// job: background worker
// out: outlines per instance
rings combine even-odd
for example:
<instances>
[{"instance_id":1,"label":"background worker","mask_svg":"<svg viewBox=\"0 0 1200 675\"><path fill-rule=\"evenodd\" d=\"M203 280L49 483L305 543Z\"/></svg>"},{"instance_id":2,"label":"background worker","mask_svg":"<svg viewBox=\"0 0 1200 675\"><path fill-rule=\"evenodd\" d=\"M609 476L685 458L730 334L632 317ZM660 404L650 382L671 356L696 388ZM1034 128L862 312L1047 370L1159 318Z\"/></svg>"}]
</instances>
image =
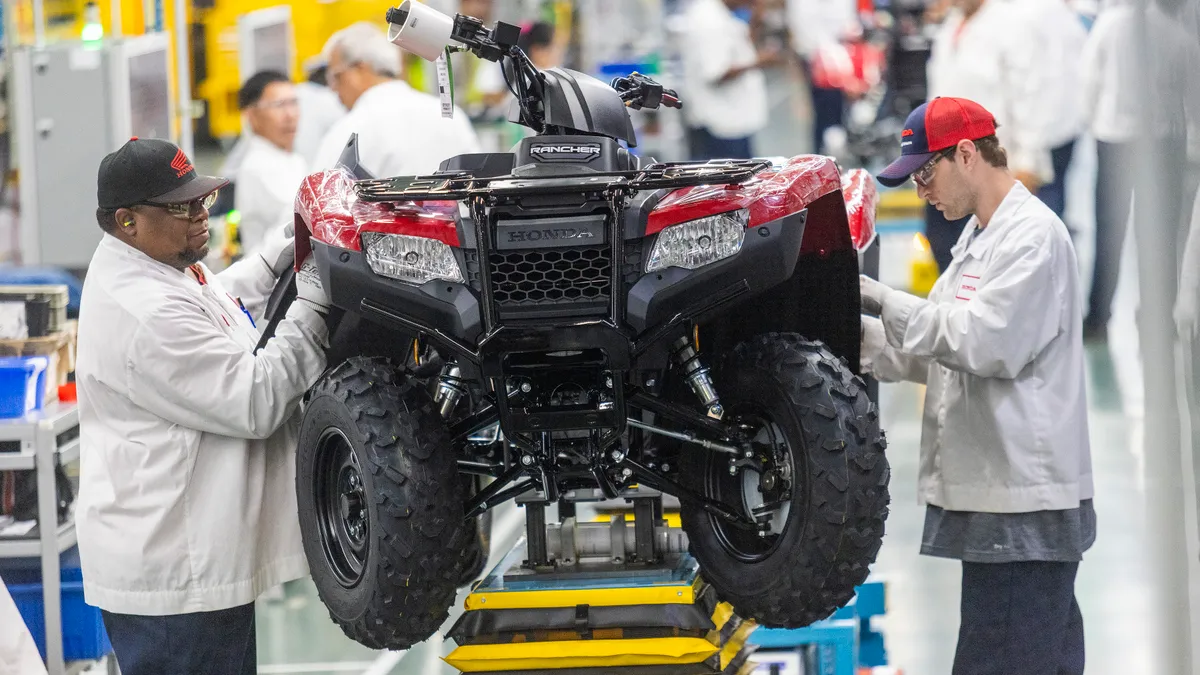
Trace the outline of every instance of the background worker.
<instances>
[{"instance_id":1,"label":"background worker","mask_svg":"<svg viewBox=\"0 0 1200 675\"><path fill-rule=\"evenodd\" d=\"M1163 214L1173 251L1182 250L1186 232L1185 217L1192 203L1190 191L1195 188L1184 181L1189 153L1200 163L1200 45L1183 25L1185 0L1155 0L1146 3L1144 14L1133 3L1106 4L1092 28L1083 55L1085 109L1096 141L1097 162L1095 214L1095 262L1085 324L1085 337L1105 340L1120 273L1121 259L1141 154L1148 156L1165 198ZM1160 256L1153 262L1169 275L1172 290L1178 282L1177 255ZM1143 30L1154 39L1145 40L1146 60L1142 66L1136 48Z\"/></svg>"},{"instance_id":2,"label":"background worker","mask_svg":"<svg viewBox=\"0 0 1200 675\"><path fill-rule=\"evenodd\" d=\"M300 112L294 143L293 151L304 158L307 166L314 166L321 142L328 131L347 112L336 94L329 88L326 81L327 66L318 55L305 62L307 80L294 84Z\"/></svg>"},{"instance_id":3,"label":"background worker","mask_svg":"<svg viewBox=\"0 0 1200 675\"><path fill-rule=\"evenodd\" d=\"M1084 671L1084 632L1074 587L1079 562L1096 537L1082 339L1082 312L1075 252L1064 223L1009 172L991 112L966 99L938 98L917 108L905 122L901 156L878 176L883 185L897 187L912 177L920 196L951 219L970 218L953 251L952 260L925 300L862 276L863 311L882 317L863 316L862 368L882 381L910 380L926 384L918 493L927 508L921 554L962 560L962 605L953 674L1081 675Z\"/></svg>"},{"instance_id":4,"label":"background worker","mask_svg":"<svg viewBox=\"0 0 1200 675\"><path fill-rule=\"evenodd\" d=\"M848 98L844 90L823 76L822 71L837 69L834 62L848 70L850 57L843 42L861 29L856 0L786 0L787 21L792 40L792 47L800 59L810 85L813 120L813 153L821 154L825 152L824 141L825 132L832 127L843 126Z\"/></svg>"},{"instance_id":5,"label":"background worker","mask_svg":"<svg viewBox=\"0 0 1200 675\"><path fill-rule=\"evenodd\" d=\"M1010 0L955 0L935 35L927 68L929 98L952 96L974 100L997 116L999 138L1007 152L1009 169L1032 193L1054 180L1053 158L1044 138L1047 109L1044 100L1047 79L1037 60L1042 48L1036 42L1042 31L1028 21L1029 13ZM926 208L926 234L940 271L945 271L950 261L952 249L965 224L965 219L953 221L931 206Z\"/></svg>"},{"instance_id":6,"label":"background worker","mask_svg":"<svg viewBox=\"0 0 1200 675\"><path fill-rule=\"evenodd\" d=\"M292 222L296 191L308 172L305 159L293 151L299 118L299 103L295 87L284 74L273 71L262 71L249 77L239 91L239 105L252 130L239 172L234 204L240 215L238 230L244 256L257 253L269 229Z\"/></svg>"},{"instance_id":7,"label":"background worker","mask_svg":"<svg viewBox=\"0 0 1200 675\"><path fill-rule=\"evenodd\" d=\"M755 0L694 0L685 14L681 50L683 65L681 93L687 103L682 110L686 124L691 159L698 160L721 158L749 158L754 155L752 136L767 127L769 106L763 69L783 63L781 51L758 51L752 39L750 25L735 14L735 10L753 8Z\"/></svg>"},{"instance_id":8,"label":"background worker","mask_svg":"<svg viewBox=\"0 0 1200 675\"><path fill-rule=\"evenodd\" d=\"M376 178L433 173L445 159L461 154L481 152L479 141L465 113L455 105L453 118L442 118L440 99L416 90L398 78L401 71L401 52L374 23L360 22L334 34L325 45L324 52L328 59L327 81L349 112L332 127L322 142L314 168L320 170L334 167L351 135L357 133L360 163Z\"/></svg>"},{"instance_id":9,"label":"background worker","mask_svg":"<svg viewBox=\"0 0 1200 675\"><path fill-rule=\"evenodd\" d=\"M1087 31L1079 14L1068 5L1067 0L1010 0L1025 16L1025 22L1040 32L1033 43L1040 51L1036 61L1042 83L1038 98L1042 102L1044 111L1037 116L1043 125L1041 144L1050 150L1053 178L1040 185L1035 194L1065 222L1066 202L1066 179L1074 156L1076 141L1086 128L1082 79L1082 55L1087 39Z\"/></svg>"},{"instance_id":10,"label":"background worker","mask_svg":"<svg viewBox=\"0 0 1200 675\"><path fill-rule=\"evenodd\" d=\"M208 203L225 180L198 175L184 152L169 141L134 138L102 161L98 175L98 222L105 234L90 263L79 316L77 371L81 449L76 519L86 603L99 607L122 674L211 673L250 675L256 672L255 597L269 588L308 573L297 518L294 453L300 399L325 368L327 297L312 273L311 257L297 276L297 297L264 349L254 351L260 336L255 324L280 273L293 264L294 248L289 231L277 227L259 251L214 276L202 261L208 251Z\"/></svg>"}]
</instances>

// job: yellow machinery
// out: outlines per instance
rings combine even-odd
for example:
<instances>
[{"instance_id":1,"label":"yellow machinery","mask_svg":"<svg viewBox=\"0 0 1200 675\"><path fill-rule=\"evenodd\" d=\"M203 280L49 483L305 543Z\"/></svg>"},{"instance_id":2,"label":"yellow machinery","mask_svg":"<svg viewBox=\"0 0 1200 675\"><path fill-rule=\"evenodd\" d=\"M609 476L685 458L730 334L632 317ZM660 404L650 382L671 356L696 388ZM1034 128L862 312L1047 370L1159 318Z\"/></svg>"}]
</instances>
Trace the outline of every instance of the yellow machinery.
<instances>
[{"instance_id":1,"label":"yellow machinery","mask_svg":"<svg viewBox=\"0 0 1200 675\"><path fill-rule=\"evenodd\" d=\"M196 130L218 139L233 139L241 133L241 119L237 104L237 94L243 75L239 68L238 20L241 15L257 10L282 6L290 8L294 54L290 76L298 80L304 78L303 63L321 52L328 38L336 31L358 21L368 21L383 26L383 15L399 0L188 0L193 98L201 106L190 111L192 119L207 118L207 129ZM160 29L173 36L174 4L171 0L44 0L46 41L79 40L86 35L85 26L98 18L104 37L113 36L113 3L118 1L122 35L137 35ZM14 31L16 44L31 44L34 40L33 0L18 0L9 26ZM406 79L417 89L434 92L433 66L413 55L406 55ZM555 23L561 35L571 35L572 10L570 0L546 0L540 14ZM177 65L172 62L170 72L175 73Z\"/></svg>"},{"instance_id":2,"label":"yellow machinery","mask_svg":"<svg viewBox=\"0 0 1200 675\"><path fill-rule=\"evenodd\" d=\"M743 675L756 667L749 659L755 648L746 642L758 624L737 617L729 604L718 601L712 588L701 578L696 561L686 552L686 539L678 525L678 514L663 514L656 497L647 497L644 490L633 491L636 514L609 514L587 524L568 518L543 530L541 506L527 503L529 533L472 591L465 603L465 611L448 634L459 646L444 659L463 673L561 673L565 675L617 675L625 672L651 675ZM555 553L559 563L537 564L547 551Z\"/></svg>"},{"instance_id":3,"label":"yellow machinery","mask_svg":"<svg viewBox=\"0 0 1200 675\"><path fill-rule=\"evenodd\" d=\"M193 69L203 72L203 79L197 78L195 98L203 100L207 113L210 135L219 138L234 138L241 132L240 115L237 105L237 93L244 75L239 72L238 43L238 17L248 12L283 5L290 6L294 49L294 60L290 77L303 79L302 64L308 59L319 54L330 36L338 30L358 21L369 21L381 25L386 11L393 3L386 0L335 0L331 2L316 0L215 0L210 7L196 10L194 37L197 41L193 59L204 60ZM201 52L199 32L203 34L203 47Z\"/></svg>"},{"instance_id":4,"label":"yellow machinery","mask_svg":"<svg viewBox=\"0 0 1200 675\"><path fill-rule=\"evenodd\" d=\"M207 112L209 134L216 138L234 138L240 133L241 122L236 100L242 77L239 71L237 25L239 16L255 10L283 5L290 6L294 45L294 59L291 76L298 80L304 78L303 63L321 52L328 39L338 30L359 21L367 21L383 27L383 18L388 8L398 4L398 0L211 0L211 7L197 9L194 20L199 29L193 32L194 45L193 58L204 62L194 67L193 72L203 72L203 77L196 76L195 98L203 99ZM405 54L405 77L414 88L432 93L436 91L434 65L412 54ZM562 35L571 35L571 0L547 0L543 14L554 22ZM201 31L203 43L202 52L199 46Z\"/></svg>"}]
</instances>

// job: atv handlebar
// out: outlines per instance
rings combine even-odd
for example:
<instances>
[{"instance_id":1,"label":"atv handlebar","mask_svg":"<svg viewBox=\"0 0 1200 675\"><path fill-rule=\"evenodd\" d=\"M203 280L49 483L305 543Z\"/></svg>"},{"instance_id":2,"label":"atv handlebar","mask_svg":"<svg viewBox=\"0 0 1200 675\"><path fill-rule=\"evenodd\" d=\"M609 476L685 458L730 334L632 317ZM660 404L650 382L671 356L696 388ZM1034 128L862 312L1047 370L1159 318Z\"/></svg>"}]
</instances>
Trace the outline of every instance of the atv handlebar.
<instances>
[{"instance_id":1,"label":"atv handlebar","mask_svg":"<svg viewBox=\"0 0 1200 675\"><path fill-rule=\"evenodd\" d=\"M645 108L656 109L661 106L665 106L678 109L682 108L682 102L674 90L664 88L660 83L635 71L627 77L618 77L613 79L610 84L620 95L622 100L630 107L636 110Z\"/></svg>"}]
</instances>

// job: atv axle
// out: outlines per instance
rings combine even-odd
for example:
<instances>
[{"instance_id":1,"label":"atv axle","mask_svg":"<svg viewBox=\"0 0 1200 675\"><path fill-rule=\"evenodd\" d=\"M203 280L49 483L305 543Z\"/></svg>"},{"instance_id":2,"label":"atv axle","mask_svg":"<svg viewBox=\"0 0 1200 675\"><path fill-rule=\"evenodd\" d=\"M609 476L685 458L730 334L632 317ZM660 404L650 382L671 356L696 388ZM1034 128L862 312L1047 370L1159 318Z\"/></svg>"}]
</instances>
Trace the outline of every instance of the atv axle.
<instances>
[{"instance_id":1,"label":"atv axle","mask_svg":"<svg viewBox=\"0 0 1200 675\"><path fill-rule=\"evenodd\" d=\"M697 437L692 432L677 432L657 427L629 418L626 423L634 427L679 440L699 445L707 449L713 450L734 455L740 455L741 451L737 447L723 443L705 440Z\"/></svg>"}]
</instances>

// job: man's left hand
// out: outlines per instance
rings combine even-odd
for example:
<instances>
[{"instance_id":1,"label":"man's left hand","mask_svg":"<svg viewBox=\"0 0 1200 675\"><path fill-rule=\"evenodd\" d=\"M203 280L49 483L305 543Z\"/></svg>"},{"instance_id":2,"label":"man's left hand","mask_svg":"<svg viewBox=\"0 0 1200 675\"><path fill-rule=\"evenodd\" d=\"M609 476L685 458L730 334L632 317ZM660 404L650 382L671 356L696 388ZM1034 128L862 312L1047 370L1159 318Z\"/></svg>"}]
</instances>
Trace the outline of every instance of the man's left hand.
<instances>
[{"instance_id":1,"label":"man's left hand","mask_svg":"<svg viewBox=\"0 0 1200 675\"><path fill-rule=\"evenodd\" d=\"M290 222L284 225L269 230L264 238L261 249L259 254L263 261L272 271L277 278L288 268L293 266L295 253L294 246L294 225Z\"/></svg>"},{"instance_id":2,"label":"man's left hand","mask_svg":"<svg viewBox=\"0 0 1200 675\"><path fill-rule=\"evenodd\" d=\"M882 308L885 301L886 297L893 289L878 281L864 275L860 275L860 285L861 307L864 312L878 316L882 314Z\"/></svg>"}]
</instances>

